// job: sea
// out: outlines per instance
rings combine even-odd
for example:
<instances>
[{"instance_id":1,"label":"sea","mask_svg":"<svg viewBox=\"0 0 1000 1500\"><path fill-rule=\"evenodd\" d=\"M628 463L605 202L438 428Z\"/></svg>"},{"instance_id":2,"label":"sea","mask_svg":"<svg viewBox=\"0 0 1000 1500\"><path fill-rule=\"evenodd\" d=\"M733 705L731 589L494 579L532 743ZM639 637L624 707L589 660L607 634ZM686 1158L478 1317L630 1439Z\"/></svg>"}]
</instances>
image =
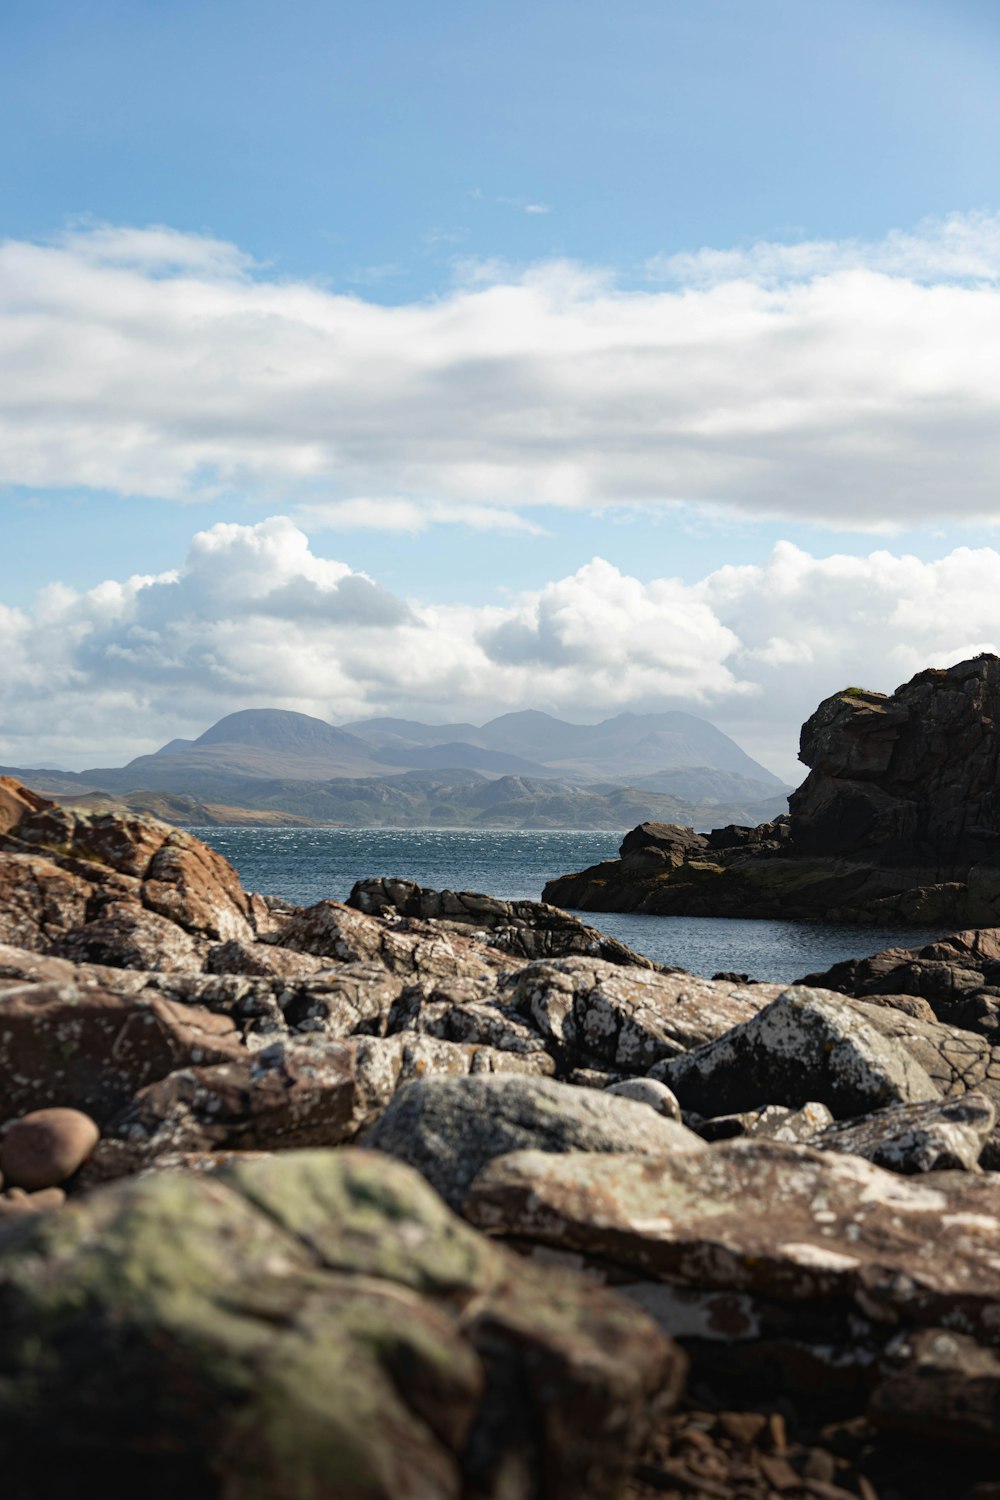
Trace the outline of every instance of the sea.
<instances>
[{"instance_id":1,"label":"sea","mask_svg":"<svg viewBox=\"0 0 1000 1500\"><path fill-rule=\"evenodd\" d=\"M378 876L401 877L438 890L484 892L503 899L539 899L546 880L616 857L620 833L555 830L261 828L199 828L191 831L222 854L235 866L246 888L307 905L325 898L345 899L357 879ZM736 972L758 980L790 982L851 957L867 955L892 946L914 947L941 937L944 930L718 918L702 918L606 913L579 913L582 919L650 958L708 978L719 972Z\"/></svg>"}]
</instances>

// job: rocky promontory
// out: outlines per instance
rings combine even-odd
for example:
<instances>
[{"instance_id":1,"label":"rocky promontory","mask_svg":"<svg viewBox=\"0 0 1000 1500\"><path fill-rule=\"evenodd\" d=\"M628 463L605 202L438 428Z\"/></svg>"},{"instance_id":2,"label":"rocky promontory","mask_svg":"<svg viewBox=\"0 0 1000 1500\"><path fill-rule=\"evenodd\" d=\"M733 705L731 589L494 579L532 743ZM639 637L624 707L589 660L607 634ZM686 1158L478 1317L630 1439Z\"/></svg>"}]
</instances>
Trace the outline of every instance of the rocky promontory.
<instances>
[{"instance_id":1,"label":"rocky promontory","mask_svg":"<svg viewBox=\"0 0 1000 1500\"><path fill-rule=\"evenodd\" d=\"M756 827L729 826L704 834L670 824L643 823L625 838L618 859L548 882L542 898L560 907L677 915L777 918L953 927L993 926L1000 923L1000 657L985 654L950 668L924 670L890 696L850 687L824 701L802 728L799 756L811 773L789 799L789 815Z\"/></svg>"},{"instance_id":2,"label":"rocky promontory","mask_svg":"<svg viewBox=\"0 0 1000 1500\"><path fill-rule=\"evenodd\" d=\"M70 812L7 780L0 799L0 1471L12 1500L148 1497L159 1500L679 1500L995 1500L1000 1448L1000 1039L988 1017L997 936L967 934L956 948L987 1008L954 1010L937 997L945 954L913 960L932 980L914 988L902 958L795 986L704 979L656 966L553 906L426 889L382 875L359 881L346 904L327 899L307 908L245 892L233 868L192 836L148 817Z\"/></svg>"}]
</instances>

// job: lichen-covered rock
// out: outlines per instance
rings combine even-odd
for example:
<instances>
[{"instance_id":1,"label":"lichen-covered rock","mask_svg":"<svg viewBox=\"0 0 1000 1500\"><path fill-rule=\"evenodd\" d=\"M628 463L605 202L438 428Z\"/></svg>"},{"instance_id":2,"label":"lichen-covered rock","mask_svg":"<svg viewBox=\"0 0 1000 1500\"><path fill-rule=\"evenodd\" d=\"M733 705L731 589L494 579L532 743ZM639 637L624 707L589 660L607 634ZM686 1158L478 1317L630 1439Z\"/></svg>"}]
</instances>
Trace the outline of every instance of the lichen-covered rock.
<instances>
[{"instance_id":1,"label":"lichen-covered rock","mask_svg":"<svg viewBox=\"0 0 1000 1500\"><path fill-rule=\"evenodd\" d=\"M0 988L0 1121L19 1116L29 1111L56 1105L83 1110L102 1125L141 1088L187 1064L224 1062L240 1056L244 1050L231 1020L154 995L127 998L70 984L37 983Z\"/></svg>"},{"instance_id":2,"label":"lichen-covered rock","mask_svg":"<svg viewBox=\"0 0 1000 1500\"><path fill-rule=\"evenodd\" d=\"M482 1229L631 1269L637 1281L665 1284L655 1301L678 1333L684 1317L698 1336L732 1341L771 1338L809 1340L864 1363L899 1328L949 1324L993 1347L1000 1347L1000 1256L1000 1180L990 1175L940 1174L932 1178L903 1178L858 1157L758 1139L721 1142L698 1154L609 1156L520 1152L489 1163L474 1181L462 1210Z\"/></svg>"},{"instance_id":3,"label":"lichen-covered rock","mask_svg":"<svg viewBox=\"0 0 1000 1500\"><path fill-rule=\"evenodd\" d=\"M909 1051L882 1034L857 1005L823 991L791 987L755 1016L711 1043L659 1065L654 1073L674 1091L683 1107L707 1116L740 1112L765 1102L798 1108L810 1101L826 1104L837 1119L864 1113L891 1104L940 1099L940 1090Z\"/></svg>"},{"instance_id":4,"label":"lichen-covered rock","mask_svg":"<svg viewBox=\"0 0 1000 1500\"><path fill-rule=\"evenodd\" d=\"M676 1097L665 1085L653 1079L644 1077L626 1079L608 1086L606 1092L614 1096L622 1097L646 1104L660 1114L671 1119L681 1121L681 1109Z\"/></svg>"},{"instance_id":5,"label":"lichen-covered rock","mask_svg":"<svg viewBox=\"0 0 1000 1500\"><path fill-rule=\"evenodd\" d=\"M689 1122L704 1139L711 1141L749 1137L759 1137L788 1142L812 1143L819 1134L833 1122L833 1117L826 1105L811 1101L796 1110L780 1105L767 1105L738 1113L695 1120L694 1115L689 1115Z\"/></svg>"},{"instance_id":6,"label":"lichen-covered rock","mask_svg":"<svg viewBox=\"0 0 1000 1500\"><path fill-rule=\"evenodd\" d=\"M638 1309L583 1280L516 1262L454 1217L414 1173L364 1152L319 1152L253 1161L219 1174L159 1173L94 1193L55 1215L24 1216L0 1230L0 1298L5 1312L0 1357L0 1459L11 1485L30 1473L36 1494L56 1493L68 1474L109 1494L141 1493L155 1500L222 1492L231 1500L349 1496L375 1500L535 1500L612 1500L651 1421L677 1394L684 1358Z\"/></svg>"},{"instance_id":7,"label":"lichen-covered rock","mask_svg":"<svg viewBox=\"0 0 1000 1500\"><path fill-rule=\"evenodd\" d=\"M704 1144L693 1132L637 1102L608 1095L606 1091L582 1089L539 1078L499 1075L464 1079L433 1079L412 1083L397 1092L364 1143L415 1167L451 1206L459 1207L479 1170L495 1157L528 1148L549 1152L586 1151L616 1153L661 1151L704 1152Z\"/></svg>"},{"instance_id":8,"label":"lichen-covered rock","mask_svg":"<svg viewBox=\"0 0 1000 1500\"><path fill-rule=\"evenodd\" d=\"M279 946L341 962L378 962L395 974L416 978L447 978L495 974L506 965L503 956L483 944L456 934L436 929L432 924L413 920L392 924L332 900L324 900L291 916L274 939Z\"/></svg>"},{"instance_id":9,"label":"lichen-covered rock","mask_svg":"<svg viewBox=\"0 0 1000 1500\"><path fill-rule=\"evenodd\" d=\"M469 936L479 935L497 950L527 960L578 955L597 958L629 967L658 970L659 965L559 908L528 900L504 901L486 894L431 890L406 880L381 878L357 881L346 904L370 915L410 917L433 922L438 928Z\"/></svg>"},{"instance_id":10,"label":"lichen-covered rock","mask_svg":"<svg viewBox=\"0 0 1000 1500\"><path fill-rule=\"evenodd\" d=\"M625 969L592 959L572 958L526 965L512 978L504 993L510 1004L545 1040L565 1068L593 1065L622 1072L645 1073L660 1060L668 1059L730 1031L734 1026L753 1017L784 989L779 985L743 985L705 980L682 972L657 974Z\"/></svg>"},{"instance_id":11,"label":"lichen-covered rock","mask_svg":"<svg viewBox=\"0 0 1000 1500\"><path fill-rule=\"evenodd\" d=\"M833 1123L815 1136L812 1142L817 1148L860 1155L886 1169L906 1174L948 1170L979 1171L979 1158L997 1123L997 1106L982 1094L970 1093L963 1097L926 1103L896 1105L861 1118Z\"/></svg>"}]
</instances>

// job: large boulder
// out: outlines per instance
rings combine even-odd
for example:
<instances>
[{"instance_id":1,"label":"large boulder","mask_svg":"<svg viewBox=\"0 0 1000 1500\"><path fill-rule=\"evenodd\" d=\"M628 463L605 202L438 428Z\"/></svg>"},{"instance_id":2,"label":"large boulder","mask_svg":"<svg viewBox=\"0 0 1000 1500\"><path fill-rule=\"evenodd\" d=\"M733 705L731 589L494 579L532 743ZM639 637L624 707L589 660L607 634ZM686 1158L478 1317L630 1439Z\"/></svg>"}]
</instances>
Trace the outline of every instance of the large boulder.
<instances>
[{"instance_id":1,"label":"large boulder","mask_svg":"<svg viewBox=\"0 0 1000 1500\"><path fill-rule=\"evenodd\" d=\"M412 1083L397 1092L364 1143L416 1168L452 1207L459 1207L478 1172L493 1158L528 1148L549 1152L589 1151L607 1153L663 1152L700 1153L706 1149L703 1142L692 1132L643 1103L591 1089L573 1087L542 1078L498 1075L463 1079L432 1079Z\"/></svg>"},{"instance_id":2,"label":"large boulder","mask_svg":"<svg viewBox=\"0 0 1000 1500\"><path fill-rule=\"evenodd\" d=\"M254 1161L211 1177L166 1172L100 1190L60 1213L27 1216L0 1230L0 1300L5 1314L0 1364L0 1462L13 1495L78 1495L92 1488L113 1500L140 1493L156 1500L224 1494L234 1500L460 1500L473 1494L487 1500L612 1500L651 1421L674 1399L683 1375L683 1357L640 1310L583 1280L517 1262L453 1216L415 1173L382 1157L348 1151L305 1153Z\"/></svg>"},{"instance_id":3,"label":"large boulder","mask_svg":"<svg viewBox=\"0 0 1000 1500\"><path fill-rule=\"evenodd\" d=\"M682 972L658 974L629 970L591 959L573 958L526 965L510 980L504 994L511 1006L545 1041L565 1069L588 1065L629 1073L644 1073L657 1063L704 1044L748 1020L782 992L782 985L747 985L705 980Z\"/></svg>"},{"instance_id":4,"label":"large boulder","mask_svg":"<svg viewBox=\"0 0 1000 1500\"><path fill-rule=\"evenodd\" d=\"M866 1113L889 1105L939 1099L942 1092L907 1048L883 1035L864 1012L864 1008L823 991L791 987L752 1018L706 1045L657 1066L653 1072L673 1090L684 1108L706 1116L731 1114L762 1104L780 1104L798 1108L810 1102L825 1104L838 1119Z\"/></svg>"}]
</instances>

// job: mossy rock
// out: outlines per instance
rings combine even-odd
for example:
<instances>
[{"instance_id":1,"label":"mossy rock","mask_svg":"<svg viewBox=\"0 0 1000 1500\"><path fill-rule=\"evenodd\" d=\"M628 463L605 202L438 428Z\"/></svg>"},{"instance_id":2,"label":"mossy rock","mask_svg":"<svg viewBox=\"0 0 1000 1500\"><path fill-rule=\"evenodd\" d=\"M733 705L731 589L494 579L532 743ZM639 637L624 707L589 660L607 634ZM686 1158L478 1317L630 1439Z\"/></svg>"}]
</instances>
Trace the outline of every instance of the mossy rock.
<instances>
[{"instance_id":1,"label":"mossy rock","mask_svg":"<svg viewBox=\"0 0 1000 1500\"><path fill-rule=\"evenodd\" d=\"M99 1190L60 1212L14 1222L0 1233L0 1457L14 1497L76 1496L86 1475L97 1474L106 1500L140 1492L154 1500L201 1500L446 1500L469 1491L470 1476L509 1472L524 1476L504 1497L536 1494L553 1466L567 1475L553 1494L612 1495L648 1419L649 1401L675 1381L678 1355L643 1313L576 1277L524 1266L456 1217L414 1172L375 1153L347 1150L286 1153L213 1174L159 1172ZM580 1406L606 1407L606 1420L589 1411L572 1455L551 1453L552 1434L573 1424ZM547 1397L532 1393L531 1361L548 1370Z\"/></svg>"}]
</instances>

